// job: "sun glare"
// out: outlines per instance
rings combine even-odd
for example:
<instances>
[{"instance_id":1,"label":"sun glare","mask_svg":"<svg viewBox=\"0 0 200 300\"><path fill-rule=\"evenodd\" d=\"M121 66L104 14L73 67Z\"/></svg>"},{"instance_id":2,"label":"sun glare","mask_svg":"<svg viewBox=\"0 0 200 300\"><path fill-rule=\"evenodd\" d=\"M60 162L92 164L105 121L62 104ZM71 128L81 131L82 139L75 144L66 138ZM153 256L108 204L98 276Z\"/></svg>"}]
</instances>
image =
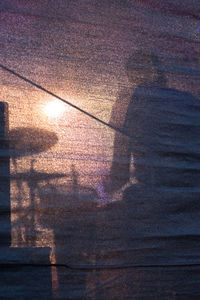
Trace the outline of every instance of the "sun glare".
<instances>
[{"instance_id":1,"label":"sun glare","mask_svg":"<svg viewBox=\"0 0 200 300\"><path fill-rule=\"evenodd\" d=\"M60 101L54 100L55 101L48 102L44 108L44 110L45 114L49 117L58 117L62 115L65 111L66 109L66 105Z\"/></svg>"}]
</instances>

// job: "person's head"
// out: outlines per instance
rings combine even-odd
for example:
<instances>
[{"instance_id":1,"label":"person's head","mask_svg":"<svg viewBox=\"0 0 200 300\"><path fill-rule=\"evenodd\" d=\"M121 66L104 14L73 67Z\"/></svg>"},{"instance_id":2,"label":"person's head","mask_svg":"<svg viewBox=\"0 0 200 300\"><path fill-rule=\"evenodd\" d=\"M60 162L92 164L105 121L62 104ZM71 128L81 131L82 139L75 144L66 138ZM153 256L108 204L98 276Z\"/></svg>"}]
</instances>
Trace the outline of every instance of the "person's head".
<instances>
[{"instance_id":1,"label":"person's head","mask_svg":"<svg viewBox=\"0 0 200 300\"><path fill-rule=\"evenodd\" d=\"M163 74L160 70L160 64L161 66L159 59L155 54L136 50L128 59L126 63L126 65L127 75L129 80L133 85L137 85L142 83L145 82L156 82L159 84L163 84L165 81Z\"/></svg>"}]
</instances>

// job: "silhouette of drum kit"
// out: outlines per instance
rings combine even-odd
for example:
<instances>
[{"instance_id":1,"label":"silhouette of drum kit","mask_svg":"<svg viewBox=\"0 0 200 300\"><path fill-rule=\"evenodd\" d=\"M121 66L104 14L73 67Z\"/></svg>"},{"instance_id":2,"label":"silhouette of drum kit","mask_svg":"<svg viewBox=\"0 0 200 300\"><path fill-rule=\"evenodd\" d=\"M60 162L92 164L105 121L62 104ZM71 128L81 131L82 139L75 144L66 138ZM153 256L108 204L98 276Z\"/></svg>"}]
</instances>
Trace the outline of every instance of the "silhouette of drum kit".
<instances>
[{"instance_id":1,"label":"silhouette of drum kit","mask_svg":"<svg viewBox=\"0 0 200 300\"><path fill-rule=\"evenodd\" d=\"M9 141L10 155L15 169L15 173L11 175L11 179L21 182L26 182L30 192L30 197L34 203L34 200L36 191L42 201L41 206L47 210L51 210L56 213L56 207L64 211L64 206L70 206L72 209L76 207L82 208L87 206L87 208L94 207L94 200L97 196L95 189L85 186L78 185L78 175L75 169L74 165L72 165L70 174L58 173L40 172L35 170L34 167L35 159L31 159L31 165L30 170L23 172L17 172L17 158L25 156L31 156L31 155L46 151L53 147L58 141L57 135L53 132L46 130L46 129L26 127L20 127L14 129L9 132ZM70 182L72 184L54 184L49 182L54 179L64 178L65 177L71 177ZM42 182L47 183L41 187L39 184Z\"/></svg>"}]
</instances>

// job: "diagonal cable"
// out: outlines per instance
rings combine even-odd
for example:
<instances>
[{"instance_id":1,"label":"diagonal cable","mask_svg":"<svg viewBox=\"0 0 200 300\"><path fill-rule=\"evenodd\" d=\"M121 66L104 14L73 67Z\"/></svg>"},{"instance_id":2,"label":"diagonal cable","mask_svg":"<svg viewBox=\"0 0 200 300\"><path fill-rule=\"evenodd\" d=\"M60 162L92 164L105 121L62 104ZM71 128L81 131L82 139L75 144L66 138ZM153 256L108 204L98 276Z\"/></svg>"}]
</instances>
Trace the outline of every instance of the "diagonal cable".
<instances>
[{"instance_id":1,"label":"diagonal cable","mask_svg":"<svg viewBox=\"0 0 200 300\"><path fill-rule=\"evenodd\" d=\"M0 67L4 70L10 73L24 81L35 87L52 96L70 106L75 109L91 118L115 131L119 132L122 134L128 136L126 137L130 137L125 131L106 122L102 120L88 112L75 105L72 103L48 90L40 85L27 78L11 69L1 64L0 63Z\"/></svg>"}]
</instances>

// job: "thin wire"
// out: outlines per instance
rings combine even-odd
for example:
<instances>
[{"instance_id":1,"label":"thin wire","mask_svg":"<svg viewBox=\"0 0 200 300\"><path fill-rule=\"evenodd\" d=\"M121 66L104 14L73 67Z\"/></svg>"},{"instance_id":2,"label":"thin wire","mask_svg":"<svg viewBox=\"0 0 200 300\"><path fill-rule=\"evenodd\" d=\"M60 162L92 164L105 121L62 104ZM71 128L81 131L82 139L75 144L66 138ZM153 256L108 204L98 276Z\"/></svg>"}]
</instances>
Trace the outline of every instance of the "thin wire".
<instances>
[{"instance_id":1,"label":"thin wire","mask_svg":"<svg viewBox=\"0 0 200 300\"><path fill-rule=\"evenodd\" d=\"M0 267L24 267L22 266L31 267L64 267L68 269L75 270L83 270L87 271L107 269L108 270L116 269L139 268L152 268L177 267L187 267L200 266L200 264L188 264L154 265L138 265L134 264L120 265L85 265L77 265L55 264L43 264L35 263L37 264L31 263L0 263ZM52 92L46 89L29 79L16 72L1 64L0 63L0 67L4 70L10 73L28 83L37 88L54 97L84 114L95 120L100 123L128 137L132 138L124 132L124 131L119 128L112 125L98 118L77 106L66 100L58 96Z\"/></svg>"},{"instance_id":2,"label":"thin wire","mask_svg":"<svg viewBox=\"0 0 200 300\"><path fill-rule=\"evenodd\" d=\"M0 67L4 70L14 75L19 78L35 87L52 96L63 102L68 105L82 113L86 115L100 123L110 128L111 129L121 133L122 134L130 138L131 138L125 131L106 122L93 115L77 106L66 100L57 95L50 91L46 89L40 85L27 78L16 72L1 64L0 63Z\"/></svg>"},{"instance_id":3,"label":"thin wire","mask_svg":"<svg viewBox=\"0 0 200 300\"><path fill-rule=\"evenodd\" d=\"M154 268L183 267L199 267L200 263L177 264L149 264L145 265L129 264L122 265L118 264L114 265L74 265L58 264L54 264L48 263L50 264L34 263L0 263L0 268L4 267L8 268L9 267L63 267L72 270L88 271L99 270L109 270L124 269L128 269L132 268L136 269L147 268Z\"/></svg>"}]
</instances>

